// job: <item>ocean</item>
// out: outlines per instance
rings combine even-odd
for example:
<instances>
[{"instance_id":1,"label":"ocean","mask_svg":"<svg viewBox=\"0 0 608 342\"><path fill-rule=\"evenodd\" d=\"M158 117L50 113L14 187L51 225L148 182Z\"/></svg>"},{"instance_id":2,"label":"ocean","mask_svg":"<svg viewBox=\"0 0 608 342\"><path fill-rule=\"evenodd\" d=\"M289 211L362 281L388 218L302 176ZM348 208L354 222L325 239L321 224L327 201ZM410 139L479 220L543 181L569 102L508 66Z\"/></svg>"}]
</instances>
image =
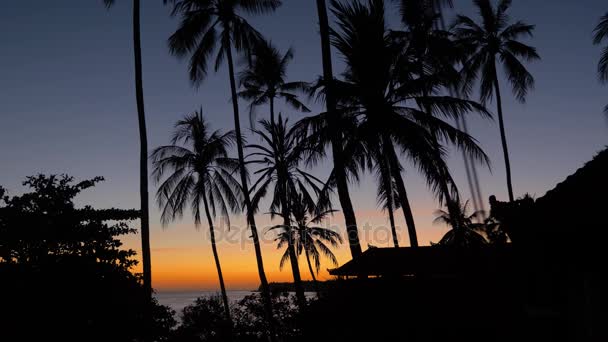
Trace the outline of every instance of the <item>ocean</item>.
<instances>
[{"instance_id":1,"label":"ocean","mask_svg":"<svg viewBox=\"0 0 608 342\"><path fill-rule=\"evenodd\" d=\"M219 295L219 291L160 291L155 294L156 298L161 305L164 305L174 309L178 318L183 308L194 303L197 298ZM234 303L239 301L248 295L255 293L256 292L245 290L235 290L231 291L227 291L227 295L230 302ZM316 292L305 292L305 296L309 299L316 298Z\"/></svg>"},{"instance_id":2,"label":"ocean","mask_svg":"<svg viewBox=\"0 0 608 342\"><path fill-rule=\"evenodd\" d=\"M183 291L175 292L164 291L162 292L157 292L155 296L159 303L169 307L176 311L179 315L182 309L191 304L199 297L206 297L215 295L219 295L219 291ZM227 291L227 295L230 302L236 302L253 293L252 291Z\"/></svg>"}]
</instances>

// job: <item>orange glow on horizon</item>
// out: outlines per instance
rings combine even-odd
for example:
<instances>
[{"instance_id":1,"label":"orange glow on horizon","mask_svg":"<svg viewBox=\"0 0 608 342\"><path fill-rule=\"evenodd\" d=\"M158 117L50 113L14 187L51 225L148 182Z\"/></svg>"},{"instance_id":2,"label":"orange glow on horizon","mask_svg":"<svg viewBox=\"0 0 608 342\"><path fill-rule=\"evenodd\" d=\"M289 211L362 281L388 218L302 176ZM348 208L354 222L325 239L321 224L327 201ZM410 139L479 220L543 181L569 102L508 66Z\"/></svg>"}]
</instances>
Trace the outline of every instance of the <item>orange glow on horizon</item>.
<instances>
[{"instance_id":1,"label":"orange glow on horizon","mask_svg":"<svg viewBox=\"0 0 608 342\"><path fill-rule=\"evenodd\" d=\"M158 291L203 290L219 290L218 277L210 245L205 234L208 228L205 224L197 231L191 225L179 223L165 230L152 226L152 272L154 288ZM226 285L229 290L256 290L260 284L253 245L248 230L244 232L233 228L230 233L234 236L222 235L222 227L215 227L218 238L218 251ZM283 250L277 251L273 233L266 232L271 223L268 217L260 217L258 224L262 243L262 250L266 275L269 282L289 282L293 280L290 266L286 264L283 270L279 270L279 263ZM363 250L367 249L369 244L379 247L393 247L385 213L374 211L358 211L360 237ZM445 226L417 226L420 245L428 245L430 241L438 241L447 230ZM402 215L395 215L397 219L396 223L401 246L409 246L406 230ZM341 247L334 251L340 265L351 259L346 239ZM343 217L338 212L325 226L342 232ZM122 239L126 246L140 252L138 234ZM303 280L312 280L305 257L299 259L300 272ZM326 269L335 267L324 259L317 278L321 280L332 279ZM239 218L231 223L235 227L242 223ZM133 271L141 272L140 264ZM431 216L432 210L424 213Z\"/></svg>"}]
</instances>

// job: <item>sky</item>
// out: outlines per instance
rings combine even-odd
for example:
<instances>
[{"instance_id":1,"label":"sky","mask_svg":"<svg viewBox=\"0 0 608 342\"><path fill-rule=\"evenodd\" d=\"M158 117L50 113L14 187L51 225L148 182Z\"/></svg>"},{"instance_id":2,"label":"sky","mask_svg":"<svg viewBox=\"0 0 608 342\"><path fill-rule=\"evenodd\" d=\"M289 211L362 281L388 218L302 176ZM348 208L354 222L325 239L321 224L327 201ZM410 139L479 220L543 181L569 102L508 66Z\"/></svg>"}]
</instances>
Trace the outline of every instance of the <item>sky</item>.
<instances>
[{"instance_id":1,"label":"sky","mask_svg":"<svg viewBox=\"0 0 608 342\"><path fill-rule=\"evenodd\" d=\"M139 208L138 130L134 92L130 1L121 0L108 12L100 1L65 0L49 1L0 1L0 183L13 194L22 193L21 183L26 176L41 173L66 173L82 180L103 175L107 181L80 196L79 203L98 207ZM608 102L608 89L597 82L596 69L600 48L592 45L592 30L608 6L601 0L562 1L521 0L512 2L511 16L537 25L531 44L537 48L542 60L528 65L537 82L524 105L515 101L503 80L503 102L515 194L539 197L573 172L606 146L608 127L602 109ZM142 41L145 101L150 149L168 143L175 121L200 107L213 127L225 131L233 128L227 69L222 68L195 90L188 81L186 62L173 57L168 53L167 40L178 24L160 0L144 0L142 4ZM197 230L188 216L165 227L160 226L158 207L151 201L151 238L154 287L161 291L193 289L216 290L218 284L205 224ZM283 6L272 15L249 18L252 24L282 50L294 47L295 58L288 70L289 80L313 81L322 72L315 1L285 0ZM253 289L259 285L253 249L242 216L234 215L230 231L221 221L218 228L219 252L228 289ZM504 165L497 122L471 117L468 129L491 158L491 168L478 168L484 199L493 194L503 201L507 199ZM362 246L391 247L387 219L377 206L373 176L365 176L359 184L351 184L351 193L361 232ZM406 163L404 177L414 213L421 245L439 240L448 228L432 224L433 214L438 207L415 167ZM270 281L291 281L291 270L278 268L282 251L276 251L273 233L266 230L272 223L269 216L261 214L257 219L263 241L264 264ZM450 167L464 197L469 197L463 162L455 152L450 160ZM471 16L477 15L470 0L456 0L454 11ZM402 212L396 214L398 234L402 245L409 244ZM325 225L343 233L343 217L338 213ZM340 263L350 260L347 244L335 251ZM139 235L124 238L125 246L139 251ZM329 173L329 164L325 163L311 171L323 178ZM243 130L250 129L245 103L241 102ZM293 122L304 115L278 106ZM327 268L334 267L324 261L319 278L328 279ZM343 69L339 56L334 56L334 69L337 74ZM397 24L395 8L387 10L394 28ZM310 277L302 259L301 270L304 280ZM321 110L321 104L309 103L314 113ZM151 182L150 191L152 200L157 186Z\"/></svg>"}]
</instances>

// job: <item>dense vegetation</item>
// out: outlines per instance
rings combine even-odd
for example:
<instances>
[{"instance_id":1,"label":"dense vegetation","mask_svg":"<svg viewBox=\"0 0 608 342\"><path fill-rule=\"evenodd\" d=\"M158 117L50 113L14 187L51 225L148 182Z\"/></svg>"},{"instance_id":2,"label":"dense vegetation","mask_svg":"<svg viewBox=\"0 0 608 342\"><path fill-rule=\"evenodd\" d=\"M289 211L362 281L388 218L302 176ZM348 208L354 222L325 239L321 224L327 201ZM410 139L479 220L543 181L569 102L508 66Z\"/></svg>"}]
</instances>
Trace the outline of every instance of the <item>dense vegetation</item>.
<instances>
[{"instance_id":1,"label":"dense vegetation","mask_svg":"<svg viewBox=\"0 0 608 342\"><path fill-rule=\"evenodd\" d=\"M154 337L155 342L165 340L175 323L172 311L148 299L146 290L142 285L141 276L131 271L136 264L135 251L122 248L120 237L136 232L127 223L140 217L140 211L112 209L100 210L87 206L77 209L74 204L75 197L82 191L90 188L104 179L96 178L76 183L71 177L38 175L27 179L24 183L31 191L19 196L3 195L0 210L0 290L2 335L7 341L28 340L81 341L84 335L88 341L135 341Z\"/></svg>"}]
</instances>

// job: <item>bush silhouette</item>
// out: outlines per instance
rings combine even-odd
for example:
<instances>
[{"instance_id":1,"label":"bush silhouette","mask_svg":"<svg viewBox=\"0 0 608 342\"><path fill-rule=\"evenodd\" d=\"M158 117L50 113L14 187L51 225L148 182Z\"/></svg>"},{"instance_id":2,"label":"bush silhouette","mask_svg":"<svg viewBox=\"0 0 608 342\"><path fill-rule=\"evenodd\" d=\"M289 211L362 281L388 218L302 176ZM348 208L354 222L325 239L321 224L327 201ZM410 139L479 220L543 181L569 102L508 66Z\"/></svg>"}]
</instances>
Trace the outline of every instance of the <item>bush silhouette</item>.
<instances>
[{"instance_id":1,"label":"bush silhouette","mask_svg":"<svg viewBox=\"0 0 608 342\"><path fill-rule=\"evenodd\" d=\"M137 341L153 335L155 341L165 341L175 323L172 311L154 302L150 303L138 276L130 271L136 264L135 251L123 249L119 237L136 232L126 223L138 217L139 212L135 210L96 210L89 206L80 209L75 207L73 200L82 190L92 187L104 179L98 178L77 183L70 176L40 176L28 177L23 184L31 188L31 192L12 197L4 196L0 209L0 298L3 308L0 312L3 340L10 341L34 340L41 337L50 341ZM152 313L152 321L146 321L143 314L149 308Z\"/></svg>"}]
</instances>

